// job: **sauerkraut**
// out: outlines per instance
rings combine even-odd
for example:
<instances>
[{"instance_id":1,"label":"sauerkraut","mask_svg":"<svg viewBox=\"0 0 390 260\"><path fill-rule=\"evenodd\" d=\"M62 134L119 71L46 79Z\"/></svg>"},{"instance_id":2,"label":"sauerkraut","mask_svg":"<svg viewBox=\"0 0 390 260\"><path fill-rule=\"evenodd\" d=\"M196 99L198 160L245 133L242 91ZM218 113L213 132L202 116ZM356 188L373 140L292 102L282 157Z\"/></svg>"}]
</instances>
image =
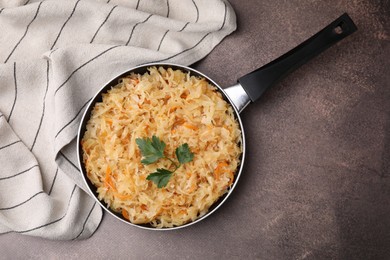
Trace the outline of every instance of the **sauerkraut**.
<instances>
[{"instance_id":1,"label":"sauerkraut","mask_svg":"<svg viewBox=\"0 0 390 260\"><path fill-rule=\"evenodd\" d=\"M83 160L88 178L97 187L98 199L105 202L110 208L134 224L149 224L157 228L180 226L196 219L207 213L211 205L227 192L232 185L242 152L241 145L241 132L232 108L222 97L218 90L205 79L180 70L150 67L145 75L131 74L120 79L118 84L102 95L102 102L95 103L82 140ZM172 169L174 167L169 160L162 159L155 163L146 166L141 163L142 156L135 142L136 138L153 137L154 134L166 143L165 153L167 157L175 158L175 148L182 144L187 143L194 154L193 160L183 165L174 173L166 187L158 188L153 182L146 180L147 176L158 168Z\"/></svg>"}]
</instances>

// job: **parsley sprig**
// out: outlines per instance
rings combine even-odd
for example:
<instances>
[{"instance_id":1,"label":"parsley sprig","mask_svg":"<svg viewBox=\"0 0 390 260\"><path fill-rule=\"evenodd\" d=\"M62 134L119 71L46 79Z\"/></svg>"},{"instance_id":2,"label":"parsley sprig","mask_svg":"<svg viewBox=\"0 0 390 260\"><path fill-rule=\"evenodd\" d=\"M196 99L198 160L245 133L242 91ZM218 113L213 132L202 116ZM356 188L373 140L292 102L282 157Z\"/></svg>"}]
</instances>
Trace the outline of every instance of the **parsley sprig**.
<instances>
[{"instance_id":1,"label":"parsley sprig","mask_svg":"<svg viewBox=\"0 0 390 260\"><path fill-rule=\"evenodd\" d=\"M185 143L176 148L175 152L177 159L179 163L176 163L173 159L169 158L164 155L164 151L166 144L161 140L157 137L153 135L152 138L137 138L136 143L140 150L143 157L141 161L142 164L147 165L157 162L160 159L166 159L172 162L175 169L172 171L163 168L159 168L154 172L148 175L146 179L154 182L157 186L159 188L165 187L168 183L170 179L174 172L183 164L189 162L193 160L194 155L191 151L187 143Z\"/></svg>"}]
</instances>

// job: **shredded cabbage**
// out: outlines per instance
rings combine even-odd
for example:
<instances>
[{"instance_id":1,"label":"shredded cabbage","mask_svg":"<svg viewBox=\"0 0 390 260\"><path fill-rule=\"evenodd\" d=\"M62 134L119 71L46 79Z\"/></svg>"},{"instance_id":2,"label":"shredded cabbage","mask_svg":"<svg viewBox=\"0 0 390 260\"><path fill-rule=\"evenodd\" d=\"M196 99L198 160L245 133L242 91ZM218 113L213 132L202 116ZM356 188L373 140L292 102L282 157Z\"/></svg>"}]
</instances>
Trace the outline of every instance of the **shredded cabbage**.
<instances>
[{"instance_id":1,"label":"shredded cabbage","mask_svg":"<svg viewBox=\"0 0 390 260\"><path fill-rule=\"evenodd\" d=\"M83 160L88 177L97 188L98 199L103 201L114 211L120 213L133 224L144 224L148 223L157 228L179 226L194 220L207 213L211 205L227 192L233 183L234 175L238 167L241 153L241 133L232 108L222 97L218 90L205 79L180 70L150 67L145 75L131 74L123 78L103 96L102 101L95 104L82 139ZM171 161L162 159L155 163L146 166L141 163L141 155L135 141L136 138L150 137L154 134L167 144L165 151L167 157L175 158L175 148L184 143L188 144L194 155L193 161L182 165L173 175L166 187L158 188L153 182L146 180L147 176L158 168L172 169Z\"/></svg>"}]
</instances>

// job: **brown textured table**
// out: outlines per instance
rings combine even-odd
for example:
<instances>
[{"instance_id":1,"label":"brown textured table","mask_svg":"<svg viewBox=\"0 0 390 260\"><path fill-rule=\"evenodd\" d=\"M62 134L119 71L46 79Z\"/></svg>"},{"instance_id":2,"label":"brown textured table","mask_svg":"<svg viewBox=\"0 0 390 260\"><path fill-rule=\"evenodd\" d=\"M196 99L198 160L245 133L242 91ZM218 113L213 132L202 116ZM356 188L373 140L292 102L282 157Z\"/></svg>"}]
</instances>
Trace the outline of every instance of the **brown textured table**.
<instances>
[{"instance_id":1,"label":"brown textured table","mask_svg":"<svg viewBox=\"0 0 390 260\"><path fill-rule=\"evenodd\" d=\"M296 71L266 93L259 102L249 106L242 114L247 136L247 160L242 176L233 196L214 214L202 222L185 229L168 232L152 232L125 225L107 214L94 236L84 241L52 241L14 234L0 236L1 258L16 259L20 258L139 259L147 258L166 259L384 259L390 259L390 1L330 1L232 0L238 19L238 30L227 38L208 56L194 66L214 79L223 86L233 84L237 78L276 58L315 33L344 12L348 12L360 30L325 52Z\"/></svg>"}]
</instances>

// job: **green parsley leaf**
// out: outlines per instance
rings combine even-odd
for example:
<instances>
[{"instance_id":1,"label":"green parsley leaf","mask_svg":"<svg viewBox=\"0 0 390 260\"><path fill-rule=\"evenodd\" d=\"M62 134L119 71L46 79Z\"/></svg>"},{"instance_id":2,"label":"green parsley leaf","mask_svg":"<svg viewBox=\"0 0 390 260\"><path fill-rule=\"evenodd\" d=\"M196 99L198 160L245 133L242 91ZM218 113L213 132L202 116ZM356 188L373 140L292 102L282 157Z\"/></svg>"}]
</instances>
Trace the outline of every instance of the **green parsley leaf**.
<instances>
[{"instance_id":1,"label":"green parsley leaf","mask_svg":"<svg viewBox=\"0 0 390 260\"><path fill-rule=\"evenodd\" d=\"M141 161L141 163L146 164L146 165L151 164L164 157L164 151L166 144L157 137L153 135L152 139L148 138L138 138L136 139L136 143L138 146L140 150L143 157L144 157Z\"/></svg>"},{"instance_id":2,"label":"green parsley leaf","mask_svg":"<svg viewBox=\"0 0 390 260\"><path fill-rule=\"evenodd\" d=\"M168 183L173 173L173 172L170 171L165 169L159 168L158 167L157 172L156 172L149 174L146 179L149 180L153 181L157 186L159 188L165 187Z\"/></svg>"},{"instance_id":3,"label":"green parsley leaf","mask_svg":"<svg viewBox=\"0 0 390 260\"><path fill-rule=\"evenodd\" d=\"M152 138L136 138L136 142L142 154L143 158L140 162L146 165L151 164L157 161L162 158L164 158L172 162L172 163L175 168L173 171L161 168L158 168L156 172L149 174L146 179L154 182L157 186L159 188L165 187L169 181L174 172L183 164L189 162L193 160L194 155L191 151L187 143L180 146L175 150L176 156L180 164L178 164L170 158L164 156L164 151L166 144L157 137L153 135Z\"/></svg>"},{"instance_id":4,"label":"green parsley leaf","mask_svg":"<svg viewBox=\"0 0 390 260\"><path fill-rule=\"evenodd\" d=\"M176 154L177 158L181 165L185 163L190 162L193 160L194 154L191 152L187 143L184 144L180 146L176 149Z\"/></svg>"},{"instance_id":5,"label":"green parsley leaf","mask_svg":"<svg viewBox=\"0 0 390 260\"><path fill-rule=\"evenodd\" d=\"M158 149L160 152L161 150L161 152L163 156L163 152L166 146L166 144L157 137L154 134L152 137L152 145Z\"/></svg>"}]
</instances>

